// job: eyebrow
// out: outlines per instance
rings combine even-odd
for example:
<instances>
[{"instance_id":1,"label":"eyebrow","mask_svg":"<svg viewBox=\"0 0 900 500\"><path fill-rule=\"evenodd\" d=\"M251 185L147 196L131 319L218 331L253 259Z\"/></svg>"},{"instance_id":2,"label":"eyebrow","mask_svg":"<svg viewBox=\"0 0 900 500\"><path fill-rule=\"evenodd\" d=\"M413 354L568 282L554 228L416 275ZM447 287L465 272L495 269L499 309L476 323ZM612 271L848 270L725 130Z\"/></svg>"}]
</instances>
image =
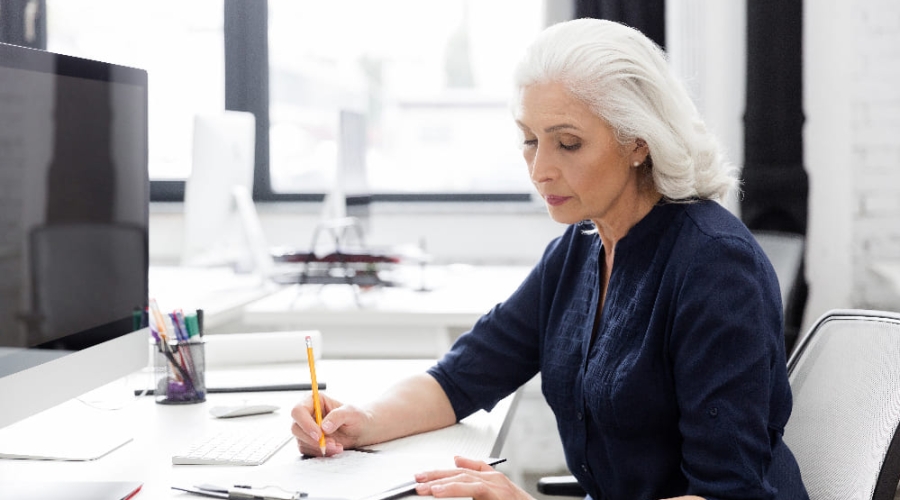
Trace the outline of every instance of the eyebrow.
<instances>
[{"instance_id":1,"label":"eyebrow","mask_svg":"<svg viewBox=\"0 0 900 500\"><path fill-rule=\"evenodd\" d=\"M548 127L544 129L544 133L551 133L556 132L560 130L568 130L566 129L580 130L580 128L572 124L563 123ZM516 124L523 130L528 129L528 128L525 124L518 120L516 120Z\"/></svg>"},{"instance_id":2,"label":"eyebrow","mask_svg":"<svg viewBox=\"0 0 900 500\"><path fill-rule=\"evenodd\" d=\"M544 133L552 133L561 130L570 129L581 130L577 126L566 123L562 123L564 124L559 124L548 127L544 129Z\"/></svg>"}]
</instances>

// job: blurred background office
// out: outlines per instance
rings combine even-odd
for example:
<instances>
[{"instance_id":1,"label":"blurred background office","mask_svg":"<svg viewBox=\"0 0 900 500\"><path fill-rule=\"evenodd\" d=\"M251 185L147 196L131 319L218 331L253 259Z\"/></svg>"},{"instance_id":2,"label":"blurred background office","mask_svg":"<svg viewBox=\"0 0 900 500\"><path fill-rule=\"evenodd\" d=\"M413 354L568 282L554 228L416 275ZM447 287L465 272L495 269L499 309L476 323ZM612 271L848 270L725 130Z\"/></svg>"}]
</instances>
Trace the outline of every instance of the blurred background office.
<instances>
[{"instance_id":1,"label":"blurred background office","mask_svg":"<svg viewBox=\"0 0 900 500\"><path fill-rule=\"evenodd\" d=\"M178 260L182 238L180 204L191 167L191 130L194 114L227 108L251 111L256 115L256 167L253 194L269 244L306 246L324 195L334 184L341 110L358 110L366 116L366 195L369 241L389 244L411 242L424 245L437 262L529 264L535 260L548 240L562 230L545 216L539 200L533 200L506 106L510 70L520 49L545 25L579 15L603 15L639 25L648 13L661 12L663 44L707 120L736 164L787 163L745 173L745 198L730 205L737 214L749 205L771 203L788 224L786 228L806 236L805 275L809 287L800 329L833 306L900 308L896 266L900 259L900 71L900 5L889 0L760 2L696 0L649 0L642 2L551 0L444 0L437 2L402 0L329 2L300 0L240 1L1 0L0 33L4 41L148 69L150 77L151 260L159 264ZM746 132L744 123L770 119L770 134ZM744 149L754 141L770 142L777 153L757 153ZM793 170L780 184L764 177L779 170ZM748 102L748 83L765 97L763 101ZM767 19L783 26L766 28L766 12L782 13ZM779 106L785 116L758 114ZM794 208L784 209L785 199L794 196ZM781 86L767 94L766 85Z\"/></svg>"},{"instance_id":2,"label":"blurred background office","mask_svg":"<svg viewBox=\"0 0 900 500\"><path fill-rule=\"evenodd\" d=\"M607 17L639 27L663 46L731 160L743 169L744 195L724 202L754 230L797 236L803 244L786 309L787 328L802 332L828 309L851 307L900 310L900 50L900 3L892 0L589 0L347 0L339 3L322 0L0 0L0 41L148 69L150 93L151 265L176 264L183 257L185 180L192 174L194 117L226 109L252 112L256 121L252 195L268 245L303 248L321 218L325 196L340 185L348 196L347 211L364 219L367 241L376 245L412 244L425 249L436 264L531 265L562 227L552 222L530 186L507 105L511 70L525 44L546 25L576 17ZM348 133L357 150L351 184L346 182ZM0 117L0 135L15 122Z\"/></svg>"}]
</instances>

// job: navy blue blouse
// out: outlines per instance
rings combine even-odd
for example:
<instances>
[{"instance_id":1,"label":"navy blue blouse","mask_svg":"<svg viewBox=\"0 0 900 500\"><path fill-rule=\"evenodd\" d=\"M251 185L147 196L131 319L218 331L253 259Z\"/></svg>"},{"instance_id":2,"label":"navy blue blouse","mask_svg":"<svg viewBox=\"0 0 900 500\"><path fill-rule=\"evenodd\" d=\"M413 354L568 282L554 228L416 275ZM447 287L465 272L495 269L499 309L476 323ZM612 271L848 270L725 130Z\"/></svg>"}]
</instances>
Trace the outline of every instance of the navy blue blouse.
<instances>
[{"instance_id":1,"label":"navy blue blouse","mask_svg":"<svg viewBox=\"0 0 900 500\"><path fill-rule=\"evenodd\" d=\"M793 404L786 372L781 298L776 275L767 258L745 226L717 202L701 201L692 203L660 203L619 241L595 340L590 341L599 302L600 238L584 225L574 225L548 246L541 260L511 297L485 314L430 371L448 395L458 419L495 404L540 372L543 394L555 414L569 469L594 500L654 500L693 493L709 500L742 499L807 500L795 459L781 438Z\"/></svg>"}]
</instances>

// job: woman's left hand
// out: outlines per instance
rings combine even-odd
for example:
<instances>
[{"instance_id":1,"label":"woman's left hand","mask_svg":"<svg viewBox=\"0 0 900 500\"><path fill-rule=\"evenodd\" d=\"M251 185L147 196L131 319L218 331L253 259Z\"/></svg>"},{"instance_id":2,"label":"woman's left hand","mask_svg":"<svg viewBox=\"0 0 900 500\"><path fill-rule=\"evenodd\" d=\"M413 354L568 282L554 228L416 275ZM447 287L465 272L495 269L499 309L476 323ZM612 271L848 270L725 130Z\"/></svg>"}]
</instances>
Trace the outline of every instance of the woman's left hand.
<instances>
[{"instance_id":1,"label":"woman's left hand","mask_svg":"<svg viewBox=\"0 0 900 500\"><path fill-rule=\"evenodd\" d=\"M431 495L435 497L470 497L476 500L498 500L533 499L530 495L516 485L504 474L495 470L484 462L455 456L455 463L458 468L451 470L440 470L427 472L416 475L417 486L416 491L418 495Z\"/></svg>"}]
</instances>

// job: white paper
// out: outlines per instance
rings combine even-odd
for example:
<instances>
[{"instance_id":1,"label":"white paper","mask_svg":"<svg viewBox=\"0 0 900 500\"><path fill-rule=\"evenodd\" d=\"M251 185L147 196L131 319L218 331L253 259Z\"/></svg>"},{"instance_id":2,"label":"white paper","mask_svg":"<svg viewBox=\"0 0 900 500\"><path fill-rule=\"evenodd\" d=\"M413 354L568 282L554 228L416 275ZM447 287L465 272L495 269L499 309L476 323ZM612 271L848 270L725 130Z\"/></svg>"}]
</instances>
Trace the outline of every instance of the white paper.
<instances>
[{"instance_id":1,"label":"white paper","mask_svg":"<svg viewBox=\"0 0 900 500\"><path fill-rule=\"evenodd\" d=\"M349 450L334 456L299 459L293 463L261 467L237 474L233 472L214 481L207 481L219 485L246 484L253 487L275 486L292 491L302 491L310 495L353 500L361 499L413 481L416 473L432 470L456 468L451 455L442 455L392 452L368 452Z\"/></svg>"}]
</instances>

